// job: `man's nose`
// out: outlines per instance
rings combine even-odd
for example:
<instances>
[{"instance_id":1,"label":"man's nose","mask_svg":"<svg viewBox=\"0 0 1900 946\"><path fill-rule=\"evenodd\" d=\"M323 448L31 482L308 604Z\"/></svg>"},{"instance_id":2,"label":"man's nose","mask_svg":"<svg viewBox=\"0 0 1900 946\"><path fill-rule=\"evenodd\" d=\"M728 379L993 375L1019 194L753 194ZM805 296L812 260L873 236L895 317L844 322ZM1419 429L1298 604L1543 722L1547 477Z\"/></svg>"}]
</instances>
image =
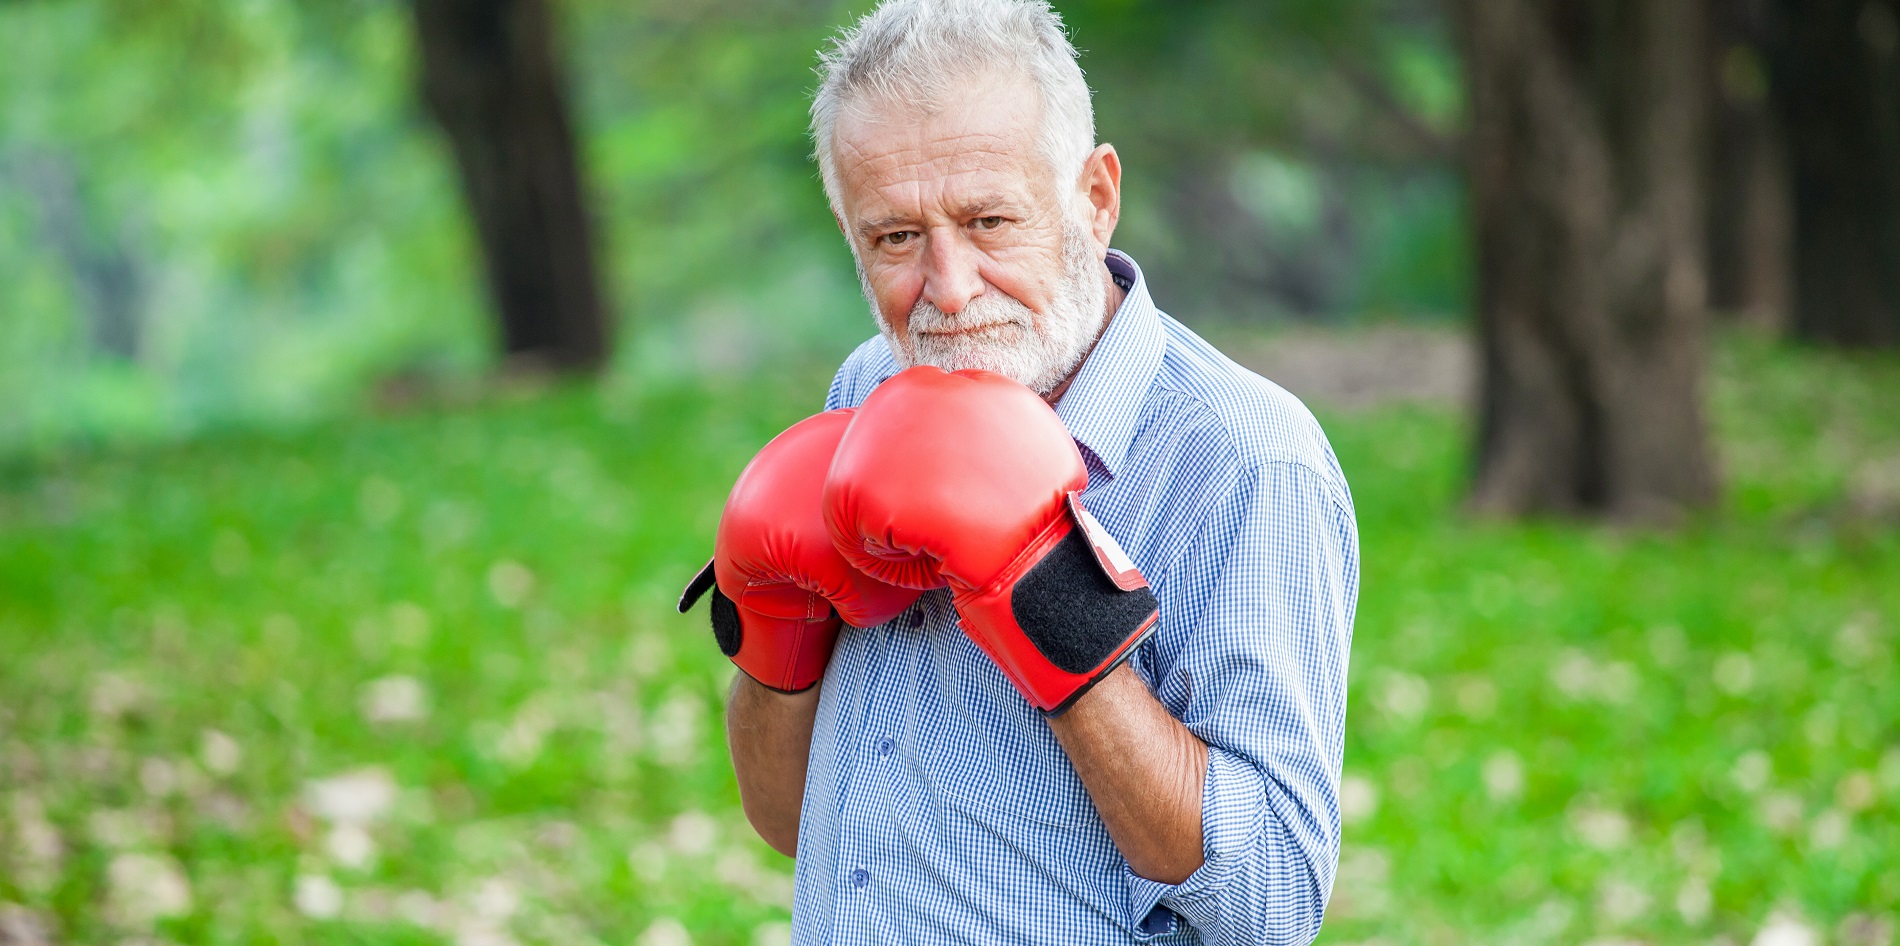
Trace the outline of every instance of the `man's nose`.
<instances>
[{"instance_id":1,"label":"man's nose","mask_svg":"<svg viewBox=\"0 0 1900 946\"><path fill-rule=\"evenodd\" d=\"M985 283L978 270L979 254L954 230L948 233L940 232L930 234L926 246L923 297L946 315L956 315L971 300L985 291Z\"/></svg>"}]
</instances>

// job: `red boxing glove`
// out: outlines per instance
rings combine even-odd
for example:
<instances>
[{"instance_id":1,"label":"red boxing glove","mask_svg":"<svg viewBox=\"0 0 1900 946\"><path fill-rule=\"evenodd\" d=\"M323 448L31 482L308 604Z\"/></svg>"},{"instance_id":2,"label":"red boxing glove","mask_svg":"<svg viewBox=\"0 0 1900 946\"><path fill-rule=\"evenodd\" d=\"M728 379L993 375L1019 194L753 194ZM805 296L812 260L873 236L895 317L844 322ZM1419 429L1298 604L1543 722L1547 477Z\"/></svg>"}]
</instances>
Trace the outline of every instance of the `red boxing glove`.
<instances>
[{"instance_id":1,"label":"red boxing glove","mask_svg":"<svg viewBox=\"0 0 1900 946\"><path fill-rule=\"evenodd\" d=\"M740 475L731 492L718 527L713 559L683 592L678 608L683 614L709 589L714 633L722 652L758 683L786 693L808 690L822 678L842 622L865 628L884 623L908 608L920 592L893 586L867 576L845 562L828 536L821 507L823 484L836 447L852 418L851 409L815 415L789 428L765 446Z\"/></svg>"},{"instance_id":2,"label":"red boxing glove","mask_svg":"<svg viewBox=\"0 0 1900 946\"><path fill-rule=\"evenodd\" d=\"M836 452L825 488L824 508L831 535L845 559L871 577L912 588L947 582L964 629L1031 703L1046 713L1059 714L1122 661L1156 624L1157 602L1139 570L1078 501L1088 478L1079 453L1057 415L1032 391L998 374L919 366L888 379L866 399Z\"/></svg>"}]
</instances>

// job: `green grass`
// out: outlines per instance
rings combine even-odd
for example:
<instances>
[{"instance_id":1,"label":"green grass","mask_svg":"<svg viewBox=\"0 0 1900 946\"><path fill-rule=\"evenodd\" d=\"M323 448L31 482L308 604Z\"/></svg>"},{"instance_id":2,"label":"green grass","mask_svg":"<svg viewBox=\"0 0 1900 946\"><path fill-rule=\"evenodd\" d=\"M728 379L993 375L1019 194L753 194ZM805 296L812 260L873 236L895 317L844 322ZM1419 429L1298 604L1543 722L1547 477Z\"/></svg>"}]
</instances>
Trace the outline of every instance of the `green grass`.
<instances>
[{"instance_id":1,"label":"green grass","mask_svg":"<svg viewBox=\"0 0 1900 946\"><path fill-rule=\"evenodd\" d=\"M778 377L685 390L562 389L356 419L290 432L221 435L173 446L89 450L0 464L0 898L53 923L60 942L104 942L144 932L178 943L473 943L504 930L523 943L665 942L682 927L699 943L775 942L784 935L791 864L752 838L739 811L718 724L729 674L702 622L670 613L675 590L704 556L726 486L763 440L817 406L825 371L799 368ZM1346 751L1351 816L1327 942L1464 943L1749 941L1777 913L1847 943L1900 911L1900 412L1900 362L1790 352L1738 341L1722 348L1714 399L1730 486L1724 508L1668 535L1570 523L1474 523L1457 513L1463 438L1457 418L1416 408L1324 418L1358 501L1364 562ZM395 793L366 818L328 812L312 782L361 771Z\"/></svg>"}]
</instances>

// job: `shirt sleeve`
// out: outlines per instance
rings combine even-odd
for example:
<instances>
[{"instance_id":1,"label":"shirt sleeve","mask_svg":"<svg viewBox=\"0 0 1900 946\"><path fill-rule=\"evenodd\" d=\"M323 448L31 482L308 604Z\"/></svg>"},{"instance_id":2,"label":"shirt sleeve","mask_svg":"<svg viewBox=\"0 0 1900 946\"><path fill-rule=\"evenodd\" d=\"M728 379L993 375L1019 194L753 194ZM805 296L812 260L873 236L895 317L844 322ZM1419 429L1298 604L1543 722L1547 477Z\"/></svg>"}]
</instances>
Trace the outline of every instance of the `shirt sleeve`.
<instances>
[{"instance_id":1,"label":"shirt sleeve","mask_svg":"<svg viewBox=\"0 0 1900 946\"><path fill-rule=\"evenodd\" d=\"M1344 488L1304 464L1271 461L1239 475L1227 498L1216 505L1197 539L1157 584L1161 621L1150 666L1158 698L1209 747L1203 799L1204 864L1178 886L1143 879L1126 868L1132 923L1140 923L1159 903L1186 921L1210 944L1306 944L1317 935L1334 878L1341 838L1338 799L1343 747L1347 665L1358 581L1357 530Z\"/></svg>"}]
</instances>

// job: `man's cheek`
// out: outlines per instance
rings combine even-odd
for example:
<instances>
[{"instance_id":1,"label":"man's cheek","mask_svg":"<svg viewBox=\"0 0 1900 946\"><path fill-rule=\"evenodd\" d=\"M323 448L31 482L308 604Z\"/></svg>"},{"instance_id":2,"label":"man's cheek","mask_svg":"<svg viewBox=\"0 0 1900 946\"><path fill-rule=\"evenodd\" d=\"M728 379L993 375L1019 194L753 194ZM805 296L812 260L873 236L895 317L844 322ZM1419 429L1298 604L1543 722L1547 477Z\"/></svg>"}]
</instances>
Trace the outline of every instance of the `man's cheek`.
<instances>
[{"instance_id":1,"label":"man's cheek","mask_svg":"<svg viewBox=\"0 0 1900 946\"><path fill-rule=\"evenodd\" d=\"M1062 268L1058 265L1040 265L1043 261L1037 260L1038 265L1028 265L1027 260L1011 265L994 265L980 272L987 283L1040 317L1046 314L1055 289L1062 276Z\"/></svg>"},{"instance_id":2,"label":"man's cheek","mask_svg":"<svg viewBox=\"0 0 1900 946\"><path fill-rule=\"evenodd\" d=\"M873 272L871 278L876 304L886 320L893 328L901 333L906 327L908 316L921 296L922 280L900 271Z\"/></svg>"}]
</instances>

